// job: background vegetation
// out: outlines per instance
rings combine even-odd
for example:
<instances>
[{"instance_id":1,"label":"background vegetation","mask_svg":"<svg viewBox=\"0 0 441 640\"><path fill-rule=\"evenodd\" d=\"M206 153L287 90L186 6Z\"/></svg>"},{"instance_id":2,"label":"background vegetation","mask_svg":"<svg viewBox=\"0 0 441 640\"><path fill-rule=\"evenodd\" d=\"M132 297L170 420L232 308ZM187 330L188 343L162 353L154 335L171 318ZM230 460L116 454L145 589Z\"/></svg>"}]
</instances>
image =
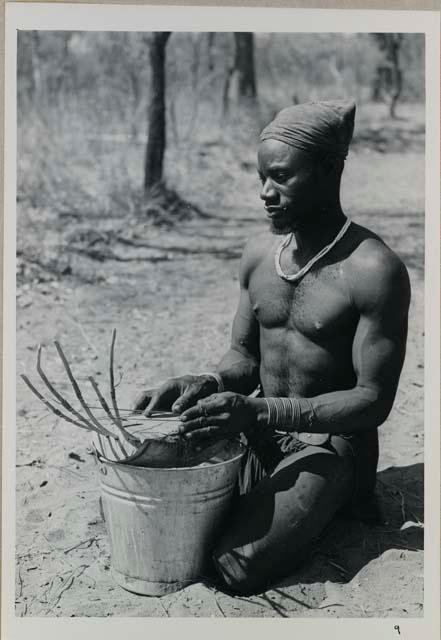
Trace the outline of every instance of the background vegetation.
<instances>
[{"instance_id":1,"label":"background vegetation","mask_svg":"<svg viewBox=\"0 0 441 640\"><path fill-rule=\"evenodd\" d=\"M151 100L152 72L149 55L153 34L130 32L51 32L23 31L18 33L19 199L28 201L34 206L52 206L61 212L87 210L91 213L112 216L117 206L130 212L138 207L144 181L145 148L148 130L148 107ZM255 91L247 96L247 86L241 87L241 75L234 72L238 65L237 33L173 33L166 46L166 117L167 155L165 177L171 186L180 188L183 176L189 169L186 162L196 146L207 149L211 145L234 148L238 158L255 142L259 131L279 109L294 102L349 97L355 98L359 111L376 101L379 107L374 113L387 115L396 85L397 67L401 76L400 102L421 104L424 99L424 36L419 34L255 34L250 48L240 51L247 75L254 72ZM400 37L396 65L391 57L390 38ZM241 100L241 90L249 100ZM223 164L229 164L228 151Z\"/></svg>"}]
</instances>

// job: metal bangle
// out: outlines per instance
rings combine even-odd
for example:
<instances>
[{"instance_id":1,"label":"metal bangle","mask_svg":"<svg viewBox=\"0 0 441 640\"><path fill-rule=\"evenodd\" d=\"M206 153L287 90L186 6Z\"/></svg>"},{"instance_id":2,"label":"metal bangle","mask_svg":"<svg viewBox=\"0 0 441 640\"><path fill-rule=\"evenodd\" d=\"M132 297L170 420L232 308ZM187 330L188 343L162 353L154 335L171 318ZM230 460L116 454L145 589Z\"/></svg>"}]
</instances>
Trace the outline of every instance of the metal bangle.
<instances>
[{"instance_id":1,"label":"metal bangle","mask_svg":"<svg viewBox=\"0 0 441 640\"><path fill-rule=\"evenodd\" d=\"M268 416L267 425L277 428L283 428L288 426L297 427L299 424L301 416L300 407L300 401L296 398L292 398L270 397L265 399L268 410Z\"/></svg>"}]
</instances>

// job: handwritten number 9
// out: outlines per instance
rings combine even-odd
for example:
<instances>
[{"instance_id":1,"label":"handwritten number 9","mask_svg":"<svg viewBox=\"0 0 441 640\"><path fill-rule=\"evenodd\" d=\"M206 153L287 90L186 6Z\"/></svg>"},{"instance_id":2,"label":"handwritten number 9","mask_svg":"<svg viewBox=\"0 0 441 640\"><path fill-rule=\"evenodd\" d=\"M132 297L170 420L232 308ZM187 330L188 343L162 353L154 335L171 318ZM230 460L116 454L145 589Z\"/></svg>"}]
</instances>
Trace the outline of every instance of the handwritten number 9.
<instances>
[{"instance_id":1,"label":"handwritten number 9","mask_svg":"<svg viewBox=\"0 0 441 640\"><path fill-rule=\"evenodd\" d=\"M396 630L399 636L400 634L400 629L399 625L395 625L394 628L394 630Z\"/></svg>"}]
</instances>

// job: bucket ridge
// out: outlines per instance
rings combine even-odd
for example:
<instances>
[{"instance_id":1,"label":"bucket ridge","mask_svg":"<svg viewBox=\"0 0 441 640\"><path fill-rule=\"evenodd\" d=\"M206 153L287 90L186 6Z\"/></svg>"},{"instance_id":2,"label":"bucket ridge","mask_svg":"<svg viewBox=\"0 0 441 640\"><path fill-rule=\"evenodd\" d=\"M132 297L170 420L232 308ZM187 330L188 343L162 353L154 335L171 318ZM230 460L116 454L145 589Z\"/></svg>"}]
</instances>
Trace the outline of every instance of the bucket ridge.
<instances>
[{"instance_id":1,"label":"bucket ridge","mask_svg":"<svg viewBox=\"0 0 441 640\"><path fill-rule=\"evenodd\" d=\"M154 507L163 504L172 504L177 503L184 504L207 503L223 497L229 493L234 489L235 482L231 482L220 489L196 493L176 495L169 498L165 497L145 496L129 492L102 484L102 492L107 495L115 498L120 501L127 502L139 505L150 506Z\"/></svg>"}]
</instances>

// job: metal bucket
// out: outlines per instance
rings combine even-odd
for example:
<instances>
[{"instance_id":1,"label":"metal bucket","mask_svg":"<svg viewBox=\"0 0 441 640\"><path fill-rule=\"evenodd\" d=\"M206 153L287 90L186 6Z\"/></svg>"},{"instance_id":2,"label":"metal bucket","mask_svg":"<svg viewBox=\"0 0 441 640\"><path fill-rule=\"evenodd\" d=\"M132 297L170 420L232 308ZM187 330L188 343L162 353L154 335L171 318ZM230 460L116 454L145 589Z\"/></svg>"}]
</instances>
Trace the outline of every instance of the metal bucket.
<instances>
[{"instance_id":1,"label":"metal bucket","mask_svg":"<svg viewBox=\"0 0 441 640\"><path fill-rule=\"evenodd\" d=\"M166 469L158 468L146 468L100 460L101 486L105 518L109 535L113 579L123 588L134 593L157 596L176 591L191 583L202 579L214 540L228 510L237 479L243 448L239 442L232 442L216 459L198 466Z\"/></svg>"}]
</instances>

